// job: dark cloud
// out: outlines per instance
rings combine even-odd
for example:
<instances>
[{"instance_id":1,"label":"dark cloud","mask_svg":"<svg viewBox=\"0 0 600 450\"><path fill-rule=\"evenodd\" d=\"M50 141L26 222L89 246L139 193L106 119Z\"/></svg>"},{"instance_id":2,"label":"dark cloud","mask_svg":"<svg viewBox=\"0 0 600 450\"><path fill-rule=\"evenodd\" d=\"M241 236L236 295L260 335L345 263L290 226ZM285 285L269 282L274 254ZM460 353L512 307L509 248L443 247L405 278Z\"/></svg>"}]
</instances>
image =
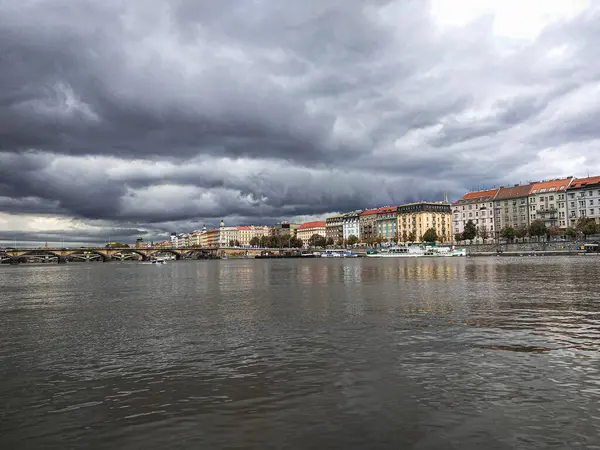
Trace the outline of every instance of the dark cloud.
<instances>
[{"instance_id":1,"label":"dark cloud","mask_svg":"<svg viewBox=\"0 0 600 450\"><path fill-rule=\"evenodd\" d=\"M600 164L591 144L599 138L595 125L600 69L595 57L600 19L598 8L591 7L572 19L551 24L536 38L516 40L497 33L490 14L459 27L440 27L429 1L310 0L301 2L235 1L149 0L145 2L51 0L43 2L0 1L0 210L14 218L24 214L73 218L83 223L76 233L87 239L112 230L124 238L141 232L153 237L169 231L216 223L223 217L242 223L273 223L283 219L320 216L332 212L422 199L441 200L446 190L452 199L470 188L515 182L525 169L552 177L559 164L538 156L559 147L566 161L583 160L600 174ZM103 221L99 232L84 231L96 221Z\"/></svg>"}]
</instances>

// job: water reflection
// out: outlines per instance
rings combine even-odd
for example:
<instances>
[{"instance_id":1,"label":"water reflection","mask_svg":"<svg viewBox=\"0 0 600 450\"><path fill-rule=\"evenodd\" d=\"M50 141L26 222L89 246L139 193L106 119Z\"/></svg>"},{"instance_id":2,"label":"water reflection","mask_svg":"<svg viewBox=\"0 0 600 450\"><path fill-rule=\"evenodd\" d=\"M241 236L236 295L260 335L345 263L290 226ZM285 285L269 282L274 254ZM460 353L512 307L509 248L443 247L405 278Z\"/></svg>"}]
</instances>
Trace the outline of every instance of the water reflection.
<instances>
[{"instance_id":1,"label":"water reflection","mask_svg":"<svg viewBox=\"0 0 600 450\"><path fill-rule=\"evenodd\" d=\"M0 267L0 414L5 448L68 447L70 443L85 442L91 448L171 448L175 441L191 448L389 448L591 448L600 434L599 373L600 306L597 301L598 265L575 258L502 258L431 260L332 259L180 262L158 267L128 263L25 267Z\"/></svg>"}]
</instances>

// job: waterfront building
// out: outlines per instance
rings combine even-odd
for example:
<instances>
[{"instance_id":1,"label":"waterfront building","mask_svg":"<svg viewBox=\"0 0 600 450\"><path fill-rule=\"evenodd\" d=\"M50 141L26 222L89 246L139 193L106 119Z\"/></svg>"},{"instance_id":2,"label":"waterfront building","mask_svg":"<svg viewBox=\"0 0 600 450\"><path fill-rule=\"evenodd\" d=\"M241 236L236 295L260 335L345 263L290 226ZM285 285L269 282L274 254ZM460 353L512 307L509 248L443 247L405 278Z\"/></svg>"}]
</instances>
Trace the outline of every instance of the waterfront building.
<instances>
[{"instance_id":1,"label":"waterfront building","mask_svg":"<svg viewBox=\"0 0 600 450\"><path fill-rule=\"evenodd\" d=\"M177 233L172 232L170 236L170 243L172 248L178 247L177 246Z\"/></svg>"},{"instance_id":2,"label":"waterfront building","mask_svg":"<svg viewBox=\"0 0 600 450\"><path fill-rule=\"evenodd\" d=\"M573 180L573 177L564 178L533 183L529 193L528 201L529 213L529 224L535 220L539 220L543 221L547 228L556 227L566 229L568 222L567 215L568 209L567 190Z\"/></svg>"},{"instance_id":3,"label":"waterfront building","mask_svg":"<svg viewBox=\"0 0 600 450\"><path fill-rule=\"evenodd\" d=\"M397 226L398 208L397 206L388 206L379 208L376 214L377 236L381 237L385 241L392 241L397 242L399 238Z\"/></svg>"},{"instance_id":4,"label":"waterfront building","mask_svg":"<svg viewBox=\"0 0 600 450\"><path fill-rule=\"evenodd\" d=\"M200 247L200 240L201 232L197 230L195 230L190 234L189 243L191 247Z\"/></svg>"},{"instance_id":5,"label":"waterfront building","mask_svg":"<svg viewBox=\"0 0 600 450\"><path fill-rule=\"evenodd\" d=\"M252 226L237 226L237 233L238 237L237 238L241 246L248 247L250 246L250 241L251 241L253 237L253 233Z\"/></svg>"},{"instance_id":6,"label":"waterfront building","mask_svg":"<svg viewBox=\"0 0 600 450\"><path fill-rule=\"evenodd\" d=\"M282 222L272 227L270 231L272 236L287 236L294 237L296 236L296 232L300 225L298 224L292 224L286 221L287 222Z\"/></svg>"},{"instance_id":7,"label":"waterfront building","mask_svg":"<svg viewBox=\"0 0 600 450\"><path fill-rule=\"evenodd\" d=\"M494 224L494 206L493 202L500 189L495 187L495 189L471 192L468 193L452 204L452 235L463 232L468 221L472 220L473 224L480 230L485 229L490 236L494 236L495 229Z\"/></svg>"},{"instance_id":8,"label":"waterfront building","mask_svg":"<svg viewBox=\"0 0 600 450\"><path fill-rule=\"evenodd\" d=\"M206 240L206 246L203 248L218 248L220 245L220 228L215 228L210 230L208 230L206 234L205 232Z\"/></svg>"},{"instance_id":9,"label":"waterfront building","mask_svg":"<svg viewBox=\"0 0 600 450\"><path fill-rule=\"evenodd\" d=\"M363 210L358 210L349 212L342 215L342 236L344 240L347 240L350 236L354 236L358 239L360 235L360 215Z\"/></svg>"},{"instance_id":10,"label":"waterfront building","mask_svg":"<svg viewBox=\"0 0 600 450\"><path fill-rule=\"evenodd\" d=\"M329 240L333 240L334 244L338 244L338 243L343 241L343 215L337 215L326 218L326 238Z\"/></svg>"},{"instance_id":11,"label":"waterfront building","mask_svg":"<svg viewBox=\"0 0 600 450\"><path fill-rule=\"evenodd\" d=\"M529 217L529 205L528 198L534 183L524 185L517 184L511 187L500 187L500 188L494 200L494 229L497 238L504 227L509 227L516 229L522 227L526 227L530 224Z\"/></svg>"},{"instance_id":12,"label":"waterfront building","mask_svg":"<svg viewBox=\"0 0 600 450\"><path fill-rule=\"evenodd\" d=\"M252 237L256 237L260 239L261 237L265 236L269 236L271 233L271 227L267 226L252 226Z\"/></svg>"},{"instance_id":13,"label":"waterfront building","mask_svg":"<svg viewBox=\"0 0 600 450\"><path fill-rule=\"evenodd\" d=\"M203 248L208 248L209 246L208 231L205 225L204 224L200 237L200 247Z\"/></svg>"},{"instance_id":14,"label":"waterfront building","mask_svg":"<svg viewBox=\"0 0 600 450\"><path fill-rule=\"evenodd\" d=\"M232 242L239 241L238 236L238 230L236 226L231 227L227 227L223 226L224 227L220 227L220 236L219 240L220 244L220 247L230 247Z\"/></svg>"},{"instance_id":15,"label":"waterfront building","mask_svg":"<svg viewBox=\"0 0 600 450\"><path fill-rule=\"evenodd\" d=\"M438 237L438 242L443 243L448 243L452 242L452 208L450 203L444 202L417 202L398 206L397 211L397 216L399 239L404 243L408 242L412 232L417 241L423 241L423 236L427 230L434 228Z\"/></svg>"},{"instance_id":16,"label":"waterfront building","mask_svg":"<svg viewBox=\"0 0 600 450\"><path fill-rule=\"evenodd\" d=\"M319 235L325 238L326 236L326 221L314 221L312 222L307 222L300 225L297 230L297 238L303 241L303 247L308 247L310 238L314 235Z\"/></svg>"},{"instance_id":17,"label":"waterfront building","mask_svg":"<svg viewBox=\"0 0 600 450\"><path fill-rule=\"evenodd\" d=\"M593 219L600 225L600 175L595 177L577 178L573 180L567 190L567 194L568 226L574 227L579 219L584 217Z\"/></svg>"},{"instance_id":18,"label":"waterfront building","mask_svg":"<svg viewBox=\"0 0 600 450\"><path fill-rule=\"evenodd\" d=\"M361 242L365 242L369 240L375 239L377 235L377 224L376 220L378 209L369 209L364 211L360 214L359 221L359 238Z\"/></svg>"}]
</instances>

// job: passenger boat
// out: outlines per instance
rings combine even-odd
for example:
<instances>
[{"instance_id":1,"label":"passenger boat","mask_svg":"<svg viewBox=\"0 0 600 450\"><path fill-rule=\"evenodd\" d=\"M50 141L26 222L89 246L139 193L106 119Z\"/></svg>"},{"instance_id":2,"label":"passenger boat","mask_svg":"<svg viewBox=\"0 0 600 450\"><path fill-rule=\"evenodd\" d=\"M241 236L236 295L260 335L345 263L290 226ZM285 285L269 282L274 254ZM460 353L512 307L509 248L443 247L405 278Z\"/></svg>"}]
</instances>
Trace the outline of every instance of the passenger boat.
<instances>
[{"instance_id":1,"label":"passenger boat","mask_svg":"<svg viewBox=\"0 0 600 450\"><path fill-rule=\"evenodd\" d=\"M366 257L395 258L420 257L455 257L466 256L466 249L462 248L448 247L441 247L429 245L407 245L403 246L395 246L375 251L368 252Z\"/></svg>"}]
</instances>

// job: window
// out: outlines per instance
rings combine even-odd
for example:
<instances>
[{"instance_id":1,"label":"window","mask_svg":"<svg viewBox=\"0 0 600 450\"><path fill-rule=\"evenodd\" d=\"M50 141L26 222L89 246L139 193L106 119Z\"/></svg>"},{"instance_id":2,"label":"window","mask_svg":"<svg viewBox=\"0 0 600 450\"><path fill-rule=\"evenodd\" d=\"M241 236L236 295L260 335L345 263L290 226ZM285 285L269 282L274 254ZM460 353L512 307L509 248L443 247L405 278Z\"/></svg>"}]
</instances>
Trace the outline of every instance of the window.
<instances>
[{"instance_id":1,"label":"window","mask_svg":"<svg viewBox=\"0 0 600 450\"><path fill-rule=\"evenodd\" d=\"M575 206L575 202L571 202L570 205L571 208L574 208Z\"/></svg>"},{"instance_id":2,"label":"window","mask_svg":"<svg viewBox=\"0 0 600 450\"><path fill-rule=\"evenodd\" d=\"M593 205L594 204L594 200L589 200L589 205Z\"/></svg>"},{"instance_id":3,"label":"window","mask_svg":"<svg viewBox=\"0 0 600 450\"><path fill-rule=\"evenodd\" d=\"M590 215L594 215L594 209L592 208L590 210L589 209Z\"/></svg>"},{"instance_id":4,"label":"window","mask_svg":"<svg viewBox=\"0 0 600 450\"><path fill-rule=\"evenodd\" d=\"M592 196L593 194L593 192L592 191L588 191L589 196Z\"/></svg>"},{"instance_id":5,"label":"window","mask_svg":"<svg viewBox=\"0 0 600 450\"><path fill-rule=\"evenodd\" d=\"M551 201L555 200L554 199L554 196L549 196L548 200Z\"/></svg>"},{"instance_id":6,"label":"window","mask_svg":"<svg viewBox=\"0 0 600 450\"><path fill-rule=\"evenodd\" d=\"M539 190L541 191L539 192L543 193L547 191L547 189L545 188L543 188Z\"/></svg>"}]
</instances>

